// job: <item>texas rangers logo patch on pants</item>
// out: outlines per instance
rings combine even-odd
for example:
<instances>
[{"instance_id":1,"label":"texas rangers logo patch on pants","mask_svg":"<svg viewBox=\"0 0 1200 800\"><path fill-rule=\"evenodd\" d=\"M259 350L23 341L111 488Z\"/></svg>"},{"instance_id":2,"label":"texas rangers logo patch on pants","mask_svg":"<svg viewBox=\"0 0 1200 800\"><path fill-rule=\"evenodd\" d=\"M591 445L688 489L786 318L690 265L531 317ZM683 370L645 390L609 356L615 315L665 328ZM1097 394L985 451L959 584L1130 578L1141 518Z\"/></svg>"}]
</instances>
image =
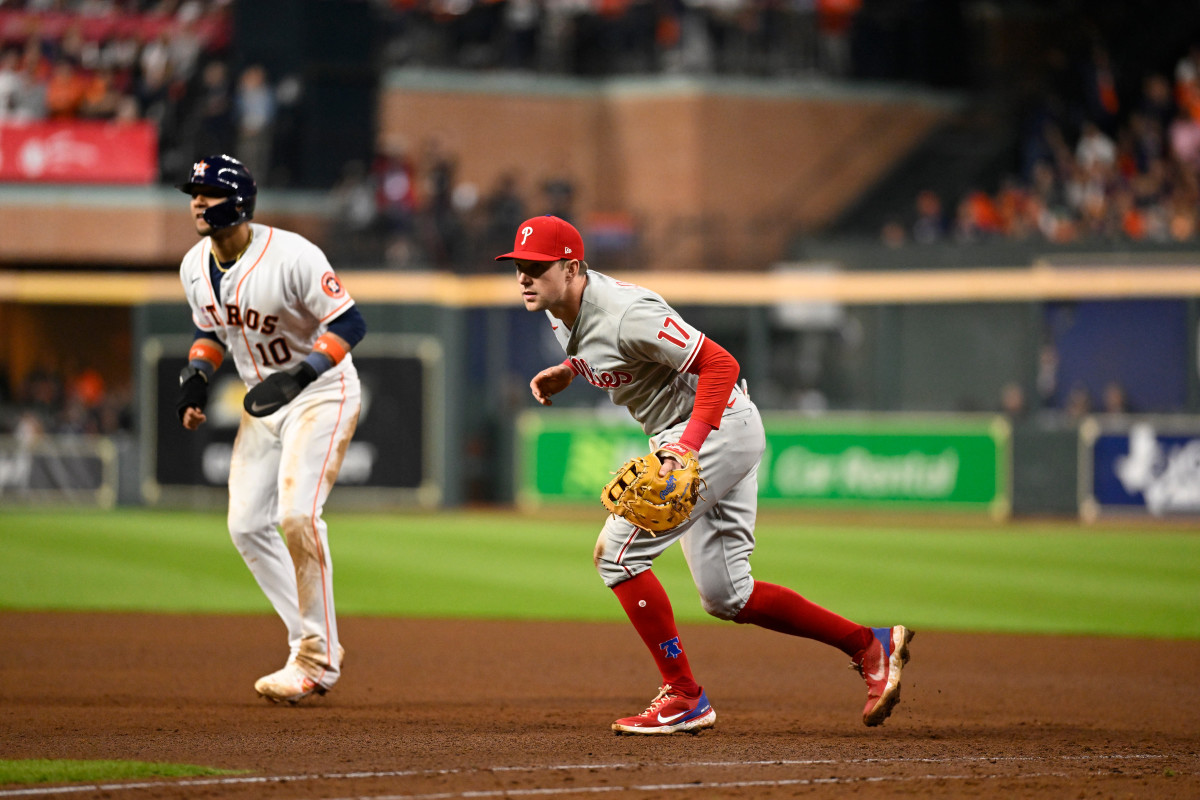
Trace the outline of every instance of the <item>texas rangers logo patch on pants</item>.
<instances>
[{"instance_id":1,"label":"texas rangers logo patch on pants","mask_svg":"<svg viewBox=\"0 0 1200 800\"><path fill-rule=\"evenodd\" d=\"M679 644L679 637L675 637L657 645L664 653L665 657L672 658L677 658L682 656L682 650Z\"/></svg>"}]
</instances>

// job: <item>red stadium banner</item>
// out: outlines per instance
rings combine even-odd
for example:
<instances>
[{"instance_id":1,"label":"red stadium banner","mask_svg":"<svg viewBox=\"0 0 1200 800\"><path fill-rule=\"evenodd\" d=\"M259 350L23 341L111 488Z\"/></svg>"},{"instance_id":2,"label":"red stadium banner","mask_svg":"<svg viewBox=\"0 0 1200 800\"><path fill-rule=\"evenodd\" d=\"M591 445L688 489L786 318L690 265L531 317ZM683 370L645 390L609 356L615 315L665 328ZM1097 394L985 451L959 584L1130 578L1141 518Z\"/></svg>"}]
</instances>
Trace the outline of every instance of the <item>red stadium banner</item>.
<instances>
[{"instance_id":1,"label":"red stadium banner","mask_svg":"<svg viewBox=\"0 0 1200 800\"><path fill-rule=\"evenodd\" d=\"M52 121L24 124L0 124L0 182L151 184L157 179L157 131L153 124L141 121L117 124L97 121Z\"/></svg>"},{"instance_id":2,"label":"red stadium banner","mask_svg":"<svg viewBox=\"0 0 1200 800\"><path fill-rule=\"evenodd\" d=\"M55 42L70 33L76 33L88 42L105 42L111 39L131 39L141 44L163 35L171 36L183 32L197 36L208 49L219 49L227 45L231 32L231 15L218 9L186 21L178 15L154 13L134 13L114 11L101 15L83 15L66 11L29 11L18 9L0 9L0 44L8 46L23 46L33 35L44 42Z\"/></svg>"}]
</instances>

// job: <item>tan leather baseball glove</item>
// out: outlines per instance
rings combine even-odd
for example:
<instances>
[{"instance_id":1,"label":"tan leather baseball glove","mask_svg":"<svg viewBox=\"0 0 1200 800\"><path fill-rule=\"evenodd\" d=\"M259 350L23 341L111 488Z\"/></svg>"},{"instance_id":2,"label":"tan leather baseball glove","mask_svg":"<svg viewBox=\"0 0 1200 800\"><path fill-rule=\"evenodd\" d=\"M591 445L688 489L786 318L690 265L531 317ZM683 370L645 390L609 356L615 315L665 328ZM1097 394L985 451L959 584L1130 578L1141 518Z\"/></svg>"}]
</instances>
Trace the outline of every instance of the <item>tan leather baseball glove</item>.
<instances>
[{"instance_id":1,"label":"tan leather baseball glove","mask_svg":"<svg viewBox=\"0 0 1200 800\"><path fill-rule=\"evenodd\" d=\"M697 502L701 499L700 490L703 480L700 476L700 466L695 454L677 445L668 445L647 455L630 459L616 472L614 477L605 487L600 498L609 512L654 535L672 530L688 520ZM659 472L664 458L669 456L681 462L682 466L660 477Z\"/></svg>"}]
</instances>

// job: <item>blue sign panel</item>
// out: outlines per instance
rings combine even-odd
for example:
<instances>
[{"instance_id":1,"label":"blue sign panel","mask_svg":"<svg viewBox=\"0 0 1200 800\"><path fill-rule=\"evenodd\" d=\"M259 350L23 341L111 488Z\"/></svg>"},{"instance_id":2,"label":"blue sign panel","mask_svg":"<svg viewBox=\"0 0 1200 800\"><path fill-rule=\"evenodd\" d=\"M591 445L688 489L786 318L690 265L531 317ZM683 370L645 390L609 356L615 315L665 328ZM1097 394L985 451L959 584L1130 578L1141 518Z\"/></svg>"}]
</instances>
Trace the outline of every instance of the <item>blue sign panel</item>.
<instances>
[{"instance_id":1,"label":"blue sign panel","mask_svg":"<svg viewBox=\"0 0 1200 800\"><path fill-rule=\"evenodd\" d=\"M1135 510L1140 507L1157 516L1175 513L1200 513L1200 426L1192 433L1159 432L1152 423L1141 422L1131 425L1125 432L1102 432L1097 435L1092 444L1092 495L1095 503L1102 508Z\"/></svg>"}]
</instances>

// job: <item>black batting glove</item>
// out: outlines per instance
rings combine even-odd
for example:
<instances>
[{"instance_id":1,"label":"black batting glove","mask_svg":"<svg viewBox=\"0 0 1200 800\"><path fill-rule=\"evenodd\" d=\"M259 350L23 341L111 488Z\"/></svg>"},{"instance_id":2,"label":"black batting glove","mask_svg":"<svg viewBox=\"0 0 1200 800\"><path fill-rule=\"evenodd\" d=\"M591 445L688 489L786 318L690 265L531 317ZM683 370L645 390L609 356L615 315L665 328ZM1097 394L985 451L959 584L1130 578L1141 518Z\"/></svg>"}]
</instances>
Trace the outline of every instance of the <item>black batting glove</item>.
<instances>
[{"instance_id":1,"label":"black batting glove","mask_svg":"<svg viewBox=\"0 0 1200 800\"><path fill-rule=\"evenodd\" d=\"M208 376L204 371L189 365L180 372L180 392L176 407L181 422L187 409L193 407L203 411L207 403L209 387Z\"/></svg>"},{"instance_id":2,"label":"black batting glove","mask_svg":"<svg viewBox=\"0 0 1200 800\"><path fill-rule=\"evenodd\" d=\"M269 415L291 402L304 388L315 380L317 376L316 370L306 362L301 362L298 367L289 372L278 372L272 374L248 391L244 399L244 408L251 416L262 417Z\"/></svg>"}]
</instances>

